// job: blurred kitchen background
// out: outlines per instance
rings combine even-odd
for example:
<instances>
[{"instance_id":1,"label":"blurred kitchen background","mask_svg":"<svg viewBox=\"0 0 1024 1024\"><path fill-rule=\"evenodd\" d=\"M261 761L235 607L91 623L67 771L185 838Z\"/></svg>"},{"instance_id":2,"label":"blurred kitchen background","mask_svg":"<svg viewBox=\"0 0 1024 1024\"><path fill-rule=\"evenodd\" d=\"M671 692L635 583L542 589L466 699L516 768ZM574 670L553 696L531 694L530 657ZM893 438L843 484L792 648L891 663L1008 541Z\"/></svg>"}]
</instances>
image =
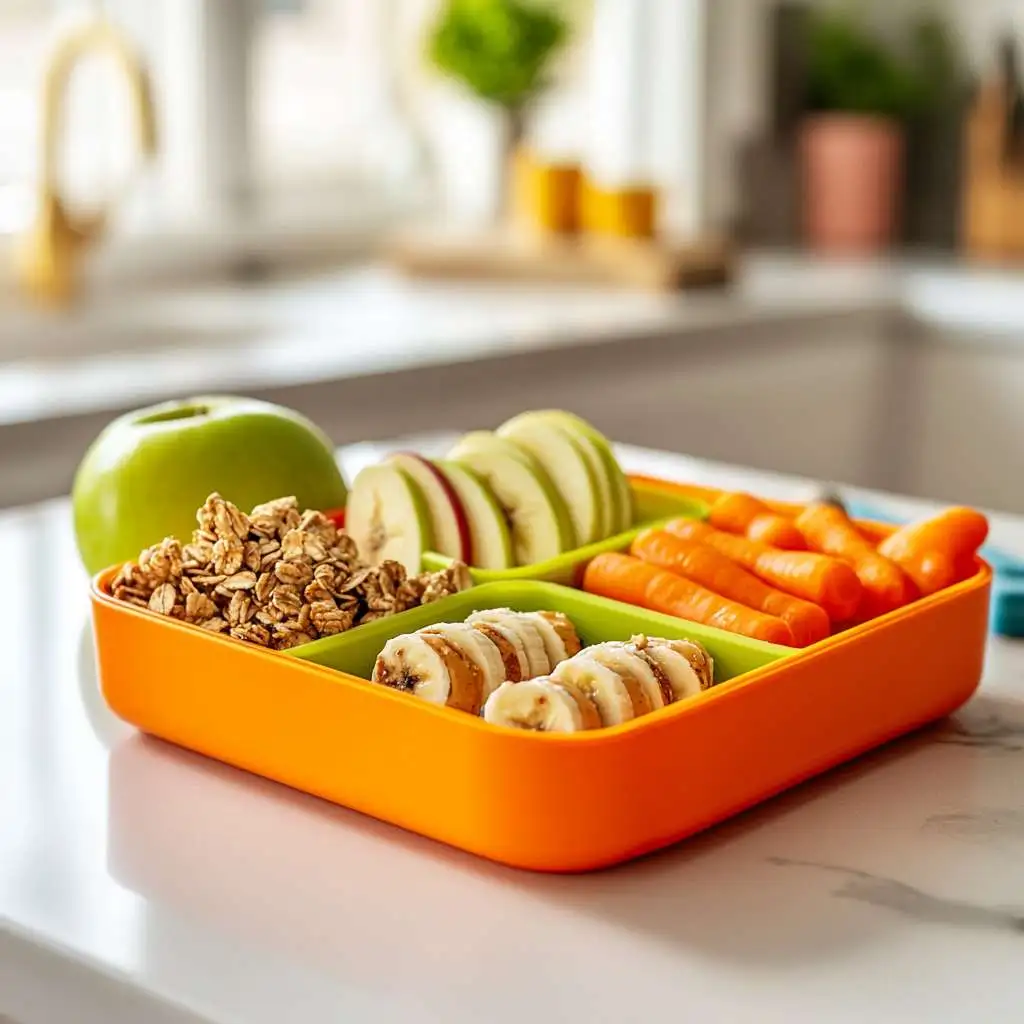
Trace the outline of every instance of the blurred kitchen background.
<instances>
[{"instance_id":1,"label":"blurred kitchen background","mask_svg":"<svg viewBox=\"0 0 1024 1024\"><path fill-rule=\"evenodd\" d=\"M769 469L1012 511L1024 512L1024 475L1014 439L1024 434L1024 82L1023 0L889 0L885 3L751 0L0 0L0 505L65 494L86 444L114 414L155 400L198 393L236 392L268 397L306 411L341 444L414 432L491 426L524 407L573 408L616 439Z\"/></svg>"}]
</instances>

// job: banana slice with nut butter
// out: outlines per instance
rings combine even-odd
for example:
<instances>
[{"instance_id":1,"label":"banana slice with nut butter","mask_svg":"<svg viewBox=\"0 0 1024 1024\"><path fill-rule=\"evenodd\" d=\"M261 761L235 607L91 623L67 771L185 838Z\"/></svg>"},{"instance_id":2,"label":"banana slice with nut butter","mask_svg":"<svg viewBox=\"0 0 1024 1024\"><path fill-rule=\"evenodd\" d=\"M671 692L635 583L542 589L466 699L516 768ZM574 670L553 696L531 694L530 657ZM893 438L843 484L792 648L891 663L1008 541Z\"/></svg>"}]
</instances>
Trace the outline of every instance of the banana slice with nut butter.
<instances>
[{"instance_id":1,"label":"banana slice with nut butter","mask_svg":"<svg viewBox=\"0 0 1024 1024\"><path fill-rule=\"evenodd\" d=\"M479 713L484 699L484 677L480 668L452 642L440 634L402 634L389 640L376 660L371 681L412 695L434 704L451 707L474 715Z\"/></svg>"},{"instance_id":2,"label":"banana slice with nut butter","mask_svg":"<svg viewBox=\"0 0 1024 1024\"><path fill-rule=\"evenodd\" d=\"M484 706L483 717L489 723L505 727L542 732L572 733L596 728L601 725L601 719L593 703L573 686L564 682L559 684L546 676L518 683L506 682L493 693Z\"/></svg>"},{"instance_id":3,"label":"banana slice with nut butter","mask_svg":"<svg viewBox=\"0 0 1024 1024\"><path fill-rule=\"evenodd\" d=\"M714 663L710 654L698 641L634 636L627 642L613 641L582 648L574 625L562 613L541 611L524 613L504 608L474 612L464 623L438 623L392 639L379 654L371 680L437 704L480 715L493 724L542 732L572 732L621 724L693 696L714 685Z\"/></svg>"},{"instance_id":4,"label":"banana slice with nut butter","mask_svg":"<svg viewBox=\"0 0 1024 1024\"><path fill-rule=\"evenodd\" d=\"M471 625L486 623L499 627L518 639L526 662L524 678L532 678L547 675L553 666L549 658L547 646L538 624L527 616L507 608L501 608L473 612L466 621Z\"/></svg>"},{"instance_id":5,"label":"banana slice with nut butter","mask_svg":"<svg viewBox=\"0 0 1024 1024\"><path fill-rule=\"evenodd\" d=\"M417 631L422 635L440 635L472 660L480 670L482 674L484 702L507 678L504 662L500 651L492 639L481 632L464 623L439 623Z\"/></svg>"},{"instance_id":6,"label":"banana slice with nut butter","mask_svg":"<svg viewBox=\"0 0 1024 1024\"><path fill-rule=\"evenodd\" d=\"M592 701L600 716L601 724L607 726L621 724L650 711L651 706L641 687L633 677L623 675L592 657L588 648L573 658L561 663L551 675L552 682L570 685Z\"/></svg>"}]
</instances>

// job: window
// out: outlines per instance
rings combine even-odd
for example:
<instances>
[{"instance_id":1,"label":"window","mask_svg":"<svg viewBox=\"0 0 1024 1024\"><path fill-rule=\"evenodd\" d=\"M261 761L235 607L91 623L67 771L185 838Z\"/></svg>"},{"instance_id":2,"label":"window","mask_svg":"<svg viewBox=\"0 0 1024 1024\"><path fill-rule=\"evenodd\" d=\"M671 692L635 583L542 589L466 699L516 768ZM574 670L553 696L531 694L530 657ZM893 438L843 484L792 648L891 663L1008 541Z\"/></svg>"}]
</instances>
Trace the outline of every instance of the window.
<instances>
[{"instance_id":1,"label":"window","mask_svg":"<svg viewBox=\"0 0 1024 1024\"><path fill-rule=\"evenodd\" d=\"M112 264L131 274L149 267L147 250L164 272L200 266L202 254L232 250L235 262L255 248L278 259L284 251L300 253L312 237L321 252L324 239L371 232L433 198L462 193L489 174L464 156L480 153L479 123L465 118L466 101L450 102L457 90L437 85L423 58L422 32L440 0L0 0L0 239L26 227L36 196L40 85L52 35L66 16L102 13L126 34L145 59L157 113L158 155L135 181L130 200L116 211ZM699 191L698 140L704 0L630 0L643 7L657 43L659 72L639 114L661 148L652 158L692 201ZM113 64L95 60L76 75L69 89L61 181L76 205L100 201L133 164L131 110ZM587 81L588 39L581 33L569 76L577 89ZM601 6L602 0L563 0L576 13ZM447 172L461 184L436 180ZM582 115L568 116L578 129Z\"/></svg>"},{"instance_id":2,"label":"window","mask_svg":"<svg viewBox=\"0 0 1024 1024\"><path fill-rule=\"evenodd\" d=\"M51 0L8 0L0 10L0 234L16 231L23 227L31 197L30 184L36 171L37 109L38 95L37 78L48 36L51 11Z\"/></svg>"},{"instance_id":3,"label":"window","mask_svg":"<svg viewBox=\"0 0 1024 1024\"><path fill-rule=\"evenodd\" d=\"M252 172L256 190L272 202L300 187L315 194L342 188L399 193L417 185L425 159L413 112L407 104L418 77L419 54L413 50L423 21L435 4L414 0L265 0L253 27L251 48Z\"/></svg>"},{"instance_id":4,"label":"window","mask_svg":"<svg viewBox=\"0 0 1024 1024\"><path fill-rule=\"evenodd\" d=\"M159 149L155 163L136 179L129 208L117 210L118 236L185 235L193 248L233 227L249 237L267 223L279 235L290 230L345 231L353 222L380 219L415 195L423 161L415 130L402 106L398 63L432 0L118 0L6 0L0 11L0 236L24 230L35 203L40 127L40 87L52 41L63 19L102 12L124 32L145 59L156 107ZM112 60L85 60L68 88L60 181L75 205L99 202L129 169L133 160L131 106Z\"/></svg>"}]
</instances>

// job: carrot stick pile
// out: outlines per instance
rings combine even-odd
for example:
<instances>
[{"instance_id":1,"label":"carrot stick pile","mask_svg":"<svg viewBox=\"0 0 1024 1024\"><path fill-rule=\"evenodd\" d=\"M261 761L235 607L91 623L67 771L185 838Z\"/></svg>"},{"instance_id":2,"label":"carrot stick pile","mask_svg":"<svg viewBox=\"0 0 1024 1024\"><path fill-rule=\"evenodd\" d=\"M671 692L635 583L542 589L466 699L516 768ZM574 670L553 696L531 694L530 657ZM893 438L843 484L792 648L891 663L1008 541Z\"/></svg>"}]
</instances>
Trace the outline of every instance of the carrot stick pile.
<instances>
[{"instance_id":1,"label":"carrot stick pile","mask_svg":"<svg viewBox=\"0 0 1024 1024\"><path fill-rule=\"evenodd\" d=\"M954 508L896 531L877 544L873 536L863 533L839 506L815 502L791 518L749 494L723 493L711 503L710 524L681 518L637 535L628 553L606 553L594 558L586 568L583 585L589 592L776 644L805 648L841 629L887 613L974 574L977 551L987 537L987 519L972 509Z\"/></svg>"},{"instance_id":2,"label":"carrot stick pile","mask_svg":"<svg viewBox=\"0 0 1024 1024\"><path fill-rule=\"evenodd\" d=\"M813 504L806 509L796 518L796 525L808 542L815 550L842 560L852 567L864 588L864 597L860 614L868 618L883 614L909 603L916 595L916 588L910 579L897 564L882 555L861 535L842 509L830 504Z\"/></svg>"},{"instance_id":3,"label":"carrot stick pile","mask_svg":"<svg viewBox=\"0 0 1024 1024\"><path fill-rule=\"evenodd\" d=\"M686 539L665 531L649 530L637 537L631 548L632 554L650 564L670 570L724 597L769 615L777 616L790 626L796 646L802 647L827 637L831 631L829 617L820 606L774 588L710 545Z\"/></svg>"},{"instance_id":4,"label":"carrot stick pile","mask_svg":"<svg viewBox=\"0 0 1024 1024\"><path fill-rule=\"evenodd\" d=\"M742 634L769 642L794 646L794 639L790 627L779 618L767 615L722 597L679 575L653 566L631 555L609 552L595 557L587 567L584 579L584 589L652 610L674 615L688 620Z\"/></svg>"}]
</instances>

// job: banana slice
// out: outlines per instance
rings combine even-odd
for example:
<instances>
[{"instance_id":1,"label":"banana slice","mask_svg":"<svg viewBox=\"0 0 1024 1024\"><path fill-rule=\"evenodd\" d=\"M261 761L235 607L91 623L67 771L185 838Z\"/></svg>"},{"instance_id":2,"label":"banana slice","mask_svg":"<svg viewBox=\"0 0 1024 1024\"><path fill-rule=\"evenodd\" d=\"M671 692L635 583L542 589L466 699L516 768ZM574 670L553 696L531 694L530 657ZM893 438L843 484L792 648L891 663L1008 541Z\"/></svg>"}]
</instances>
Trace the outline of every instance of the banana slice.
<instances>
[{"instance_id":1,"label":"banana slice","mask_svg":"<svg viewBox=\"0 0 1024 1024\"><path fill-rule=\"evenodd\" d=\"M632 638L631 644L658 663L668 678L676 701L693 696L713 685L713 663L709 654L699 645L692 641L649 638L641 635Z\"/></svg>"},{"instance_id":2,"label":"banana slice","mask_svg":"<svg viewBox=\"0 0 1024 1024\"><path fill-rule=\"evenodd\" d=\"M483 716L486 721L496 725L542 732L576 732L599 727L602 720L592 702L571 685L556 683L547 676L518 683L505 682L493 693L484 706Z\"/></svg>"},{"instance_id":3,"label":"banana slice","mask_svg":"<svg viewBox=\"0 0 1024 1024\"><path fill-rule=\"evenodd\" d=\"M567 644L562 638L550 619L540 612L521 613L536 627L542 638L551 668L555 667L570 656Z\"/></svg>"},{"instance_id":4,"label":"banana slice","mask_svg":"<svg viewBox=\"0 0 1024 1024\"><path fill-rule=\"evenodd\" d=\"M529 666L525 650L518 634L504 626L489 622L476 621L471 623L471 627L490 639L499 652L503 662L505 680L515 682L530 678Z\"/></svg>"},{"instance_id":5,"label":"banana slice","mask_svg":"<svg viewBox=\"0 0 1024 1024\"><path fill-rule=\"evenodd\" d=\"M546 610L542 610L530 614L547 622L551 625L564 645L567 657L572 657L581 651L582 644L575 627L571 620L562 612Z\"/></svg>"},{"instance_id":6,"label":"banana slice","mask_svg":"<svg viewBox=\"0 0 1024 1024\"><path fill-rule=\"evenodd\" d=\"M527 674L522 678L532 678L547 675L553 667L549 660L544 640L537 625L524 615L507 608L476 611L466 620L471 624L486 622L508 630L515 634L520 640L527 664Z\"/></svg>"},{"instance_id":7,"label":"banana slice","mask_svg":"<svg viewBox=\"0 0 1024 1024\"><path fill-rule=\"evenodd\" d=\"M628 650L647 664L655 678L659 689L662 702L661 706L668 706L676 700L674 689L668 675L656 659L645 649L641 649L630 643L622 645ZM657 706L653 700L651 706Z\"/></svg>"},{"instance_id":8,"label":"banana slice","mask_svg":"<svg viewBox=\"0 0 1024 1024\"><path fill-rule=\"evenodd\" d=\"M660 665L656 671L651 662L646 659L631 645L615 642L608 642L595 645L586 649L586 656L595 660L618 673L628 683L631 679L639 689L647 703L647 710L657 710L674 701L674 694L668 681L661 672L666 685L664 689L659 679Z\"/></svg>"},{"instance_id":9,"label":"banana slice","mask_svg":"<svg viewBox=\"0 0 1024 1024\"><path fill-rule=\"evenodd\" d=\"M420 699L439 705L444 705L473 714L478 714L483 702L483 674L474 662L443 636L427 634L406 634L391 638L378 656L372 674L372 681L411 694Z\"/></svg>"},{"instance_id":10,"label":"banana slice","mask_svg":"<svg viewBox=\"0 0 1024 1024\"><path fill-rule=\"evenodd\" d=\"M592 701L597 709L603 725L609 726L628 721L649 710L650 705L639 686L634 680L621 677L616 671L587 656L587 651L561 663L551 675L551 680L561 685L571 685Z\"/></svg>"},{"instance_id":11,"label":"banana slice","mask_svg":"<svg viewBox=\"0 0 1024 1024\"><path fill-rule=\"evenodd\" d=\"M487 700L497 687L506 680L505 666L500 652L492 640L482 633L463 623L440 623L417 630L419 634L435 634L442 637L470 658L482 673L483 691L483 701Z\"/></svg>"},{"instance_id":12,"label":"banana slice","mask_svg":"<svg viewBox=\"0 0 1024 1024\"><path fill-rule=\"evenodd\" d=\"M664 645L669 647L687 659L700 680L702 690L714 686L714 665L712 657L705 647L698 642L688 638L671 640L656 638L646 638L647 644Z\"/></svg>"}]
</instances>

